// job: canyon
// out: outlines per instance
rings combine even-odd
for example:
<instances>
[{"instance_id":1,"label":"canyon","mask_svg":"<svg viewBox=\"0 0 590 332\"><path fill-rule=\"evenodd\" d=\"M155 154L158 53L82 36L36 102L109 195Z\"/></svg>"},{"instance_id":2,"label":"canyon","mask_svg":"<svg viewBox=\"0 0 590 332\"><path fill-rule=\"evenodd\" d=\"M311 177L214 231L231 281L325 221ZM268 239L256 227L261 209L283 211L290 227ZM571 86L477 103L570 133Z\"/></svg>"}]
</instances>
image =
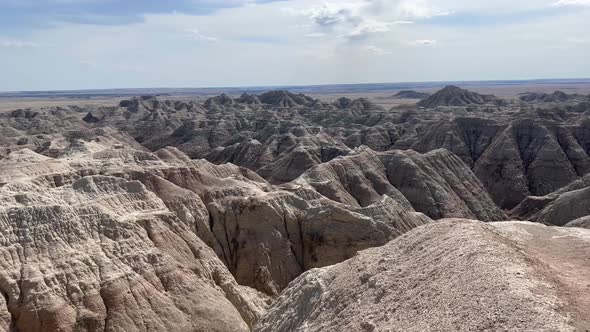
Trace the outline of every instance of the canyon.
<instances>
[{"instance_id":1,"label":"canyon","mask_svg":"<svg viewBox=\"0 0 590 332\"><path fill-rule=\"evenodd\" d=\"M562 93L528 93L507 99L452 86L430 92L406 90L390 94L392 99L412 100L390 108L375 98L322 98L281 90L252 94L223 94L201 98L142 96L123 99L112 105L79 104L22 108L0 112L0 324L0 331L300 331L549 330L570 331L590 329L590 107L590 95Z\"/></svg>"}]
</instances>

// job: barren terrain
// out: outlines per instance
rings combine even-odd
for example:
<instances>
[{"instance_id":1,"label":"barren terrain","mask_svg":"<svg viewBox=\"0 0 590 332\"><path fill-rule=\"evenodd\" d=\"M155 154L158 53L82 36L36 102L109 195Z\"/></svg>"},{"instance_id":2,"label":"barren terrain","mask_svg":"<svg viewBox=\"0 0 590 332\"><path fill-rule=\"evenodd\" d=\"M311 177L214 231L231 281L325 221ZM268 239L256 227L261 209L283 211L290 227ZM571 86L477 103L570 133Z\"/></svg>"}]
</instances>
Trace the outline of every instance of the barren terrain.
<instances>
[{"instance_id":1,"label":"barren terrain","mask_svg":"<svg viewBox=\"0 0 590 332\"><path fill-rule=\"evenodd\" d=\"M499 330L522 331L582 331L590 329L590 190L590 88L583 84L528 84L499 85L358 91L315 91L307 94L282 90L242 93L159 96L128 96L54 97L0 98L0 294L0 331L470 331Z\"/></svg>"}]
</instances>

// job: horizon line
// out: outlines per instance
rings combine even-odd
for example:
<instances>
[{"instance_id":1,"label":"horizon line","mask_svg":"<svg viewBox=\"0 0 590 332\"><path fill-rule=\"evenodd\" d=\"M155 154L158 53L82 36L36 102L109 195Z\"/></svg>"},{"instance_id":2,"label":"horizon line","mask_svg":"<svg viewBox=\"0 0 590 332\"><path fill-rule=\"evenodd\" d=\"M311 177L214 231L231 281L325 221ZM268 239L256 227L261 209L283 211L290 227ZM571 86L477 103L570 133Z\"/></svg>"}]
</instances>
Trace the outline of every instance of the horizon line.
<instances>
[{"instance_id":1,"label":"horizon line","mask_svg":"<svg viewBox=\"0 0 590 332\"><path fill-rule=\"evenodd\" d=\"M77 89L53 89L31 90L12 90L0 91L0 96L8 94L37 93L56 93L79 92L96 92L117 90L121 91L128 90L215 90L221 90L225 89L232 90L262 90L272 88L295 88L334 87L384 85L401 85L405 84L424 85L428 84L432 85L436 85L454 83L471 84L475 83L484 84L513 83L544 83L548 82L563 83L590 83L590 77L585 78L546 78L524 79L505 79L483 80L457 80L413 81L387 82L344 83L308 84L280 85L265 85L223 86L211 86L205 87L201 86L189 87L191 86L177 87L164 86L156 87L139 87L99 88Z\"/></svg>"}]
</instances>

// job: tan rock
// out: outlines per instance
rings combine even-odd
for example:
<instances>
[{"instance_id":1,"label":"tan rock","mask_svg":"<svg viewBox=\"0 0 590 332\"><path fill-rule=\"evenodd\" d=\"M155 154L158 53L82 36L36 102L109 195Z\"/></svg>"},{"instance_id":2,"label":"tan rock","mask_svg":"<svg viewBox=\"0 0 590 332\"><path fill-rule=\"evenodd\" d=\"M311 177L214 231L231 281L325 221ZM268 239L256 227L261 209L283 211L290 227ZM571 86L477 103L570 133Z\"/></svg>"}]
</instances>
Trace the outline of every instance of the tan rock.
<instances>
[{"instance_id":1,"label":"tan rock","mask_svg":"<svg viewBox=\"0 0 590 332\"><path fill-rule=\"evenodd\" d=\"M348 261L329 267L311 270L293 281L272 306L265 317L255 327L253 331L451 331L499 330L528 331L549 330L570 331L587 329L590 325L588 313L590 298L585 290L590 269L590 264L579 256L587 252L590 241L590 231L558 229L530 223L484 223L464 220L452 220L432 223L413 230L382 247L366 250Z\"/></svg>"}]
</instances>

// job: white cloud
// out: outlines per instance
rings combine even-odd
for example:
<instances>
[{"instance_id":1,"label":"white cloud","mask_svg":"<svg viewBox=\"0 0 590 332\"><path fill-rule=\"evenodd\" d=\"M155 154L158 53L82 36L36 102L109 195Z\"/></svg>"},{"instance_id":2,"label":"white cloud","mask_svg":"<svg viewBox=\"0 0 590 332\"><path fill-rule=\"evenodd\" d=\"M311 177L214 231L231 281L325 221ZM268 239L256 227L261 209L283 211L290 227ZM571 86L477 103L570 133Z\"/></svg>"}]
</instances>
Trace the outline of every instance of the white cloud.
<instances>
[{"instance_id":1,"label":"white cloud","mask_svg":"<svg viewBox=\"0 0 590 332\"><path fill-rule=\"evenodd\" d=\"M213 42L217 41L219 39L216 37L210 36L202 34L199 29L188 29L186 30L189 34L189 38L195 40Z\"/></svg>"},{"instance_id":2,"label":"white cloud","mask_svg":"<svg viewBox=\"0 0 590 332\"><path fill-rule=\"evenodd\" d=\"M363 2L343 2L331 3L327 2L320 6L312 6L311 8L298 11L301 14L313 20L317 24L321 26L329 26L348 21L358 16L358 11L366 4Z\"/></svg>"},{"instance_id":3,"label":"white cloud","mask_svg":"<svg viewBox=\"0 0 590 332\"><path fill-rule=\"evenodd\" d=\"M589 10L557 10L549 5L559 0L442 0L416 1L420 6L408 6L409 0L295 0L262 3L252 6L232 7L200 15L177 13L141 15L141 20L128 24L80 24L69 22L36 29L32 26L27 33L0 36L0 72L5 79L0 81L0 90L121 87L178 86L227 86L308 84L431 80L496 79L556 77L590 77L586 56L590 53L590 43L584 42L590 16ZM453 15L429 25L430 18L450 12L456 13L462 20L453 22ZM567 52L556 48L561 45L575 51ZM481 17L494 24L478 22ZM121 75L122 70L134 75Z\"/></svg>"},{"instance_id":4,"label":"white cloud","mask_svg":"<svg viewBox=\"0 0 590 332\"><path fill-rule=\"evenodd\" d=\"M365 47L365 50L372 54L380 56L392 54L392 52L388 51L385 50L379 47L372 45L370 45Z\"/></svg>"},{"instance_id":5,"label":"white cloud","mask_svg":"<svg viewBox=\"0 0 590 332\"><path fill-rule=\"evenodd\" d=\"M429 2L424 0L402 0L398 6L398 10L403 17L416 18L431 18L437 16L441 16L450 15L452 12L448 10L443 10L436 7Z\"/></svg>"},{"instance_id":6,"label":"white cloud","mask_svg":"<svg viewBox=\"0 0 590 332\"><path fill-rule=\"evenodd\" d=\"M590 44L590 39L586 39L575 37L569 37L564 40L566 41L573 44Z\"/></svg>"},{"instance_id":7,"label":"white cloud","mask_svg":"<svg viewBox=\"0 0 590 332\"><path fill-rule=\"evenodd\" d=\"M362 39L374 34L385 33L391 31L392 27L398 25L406 25L415 24L411 21L401 21L385 22L379 21L372 19L366 19L362 21L351 30L347 35L348 38L355 39Z\"/></svg>"},{"instance_id":8,"label":"white cloud","mask_svg":"<svg viewBox=\"0 0 590 332\"><path fill-rule=\"evenodd\" d=\"M336 55L333 48L326 46L318 46L312 48L300 49L296 50L295 55L300 58L301 58L304 63L310 59L321 61L333 61Z\"/></svg>"},{"instance_id":9,"label":"white cloud","mask_svg":"<svg viewBox=\"0 0 590 332\"><path fill-rule=\"evenodd\" d=\"M416 40L409 42L409 44L417 46L431 46L437 44L437 41L432 39L419 39L417 40Z\"/></svg>"},{"instance_id":10,"label":"white cloud","mask_svg":"<svg viewBox=\"0 0 590 332\"><path fill-rule=\"evenodd\" d=\"M374 20L367 20L363 22L349 33L348 36L352 38L362 38L368 35L377 33L381 33L390 31L390 26L391 28L392 23L386 22L382 22Z\"/></svg>"},{"instance_id":11,"label":"white cloud","mask_svg":"<svg viewBox=\"0 0 590 332\"><path fill-rule=\"evenodd\" d=\"M553 6L561 7L572 6L590 6L590 0L560 0L554 3L553 2Z\"/></svg>"},{"instance_id":12,"label":"white cloud","mask_svg":"<svg viewBox=\"0 0 590 332\"><path fill-rule=\"evenodd\" d=\"M399 0L392 2L386 3L379 0L347 0L338 2L327 2L320 5L312 5L307 8L285 8L287 12L305 17L313 21L320 30L320 32L310 32L305 36L319 36L318 33L325 35L327 29L340 35L340 36L352 39L361 39L373 34L389 32L394 25L402 25L413 24L414 22L394 13L394 6Z\"/></svg>"},{"instance_id":13,"label":"white cloud","mask_svg":"<svg viewBox=\"0 0 590 332\"><path fill-rule=\"evenodd\" d=\"M413 21L403 20L400 20L392 22L392 24L397 25L414 24L415 22Z\"/></svg>"},{"instance_id":14,"label":"white cloud","mask_svg":"<svg viewBox=\"0 0 590 332\"><path fill-rule=\"evenodd\" d=\"M321 38L327 36L327 34L319 32L313 32L305 35L306 37L311 38Z\"/></svg>"},{"instance_id":15,"label":"white cloud","mask_svg":"<svg viewBox=\"0 0 590 332\"><path fill-rule=\"evenodd\" d=\"M80 64L91 68L95 68L99 67L99 65L96 61L87 59L84 59L79 61Z\"/></svg>"},{"instance_id":16,"label":"white cloud","mask_svg":"<svg viewBox=\"0 0 590 332\"><path fill-rule=\"evenodd\" d=\"M331 32L347 39L363 39L375 34L386 33L392 30L394 25L407 25L416 23L409 17L416 18L441 14L441 12L426 6L421 0L416 3L405 0L346 0L338 2L327 2L320 5L309 5L310 1L303 5L303 8L291 8L285 9L290 13L302 16L313 21L321 33Z\"/></svg>"},{"instance_id":17,"label":"white cloud","mask_svg":"<svg viewBox=\"0 0 590 332\"><path fill-rule=\"evenodd\" d=\"M40 44L34 42L24 41L1 41L0 43L0 47L7 48L35 48L40 47Z\"/></svg>"}]
</instances>

